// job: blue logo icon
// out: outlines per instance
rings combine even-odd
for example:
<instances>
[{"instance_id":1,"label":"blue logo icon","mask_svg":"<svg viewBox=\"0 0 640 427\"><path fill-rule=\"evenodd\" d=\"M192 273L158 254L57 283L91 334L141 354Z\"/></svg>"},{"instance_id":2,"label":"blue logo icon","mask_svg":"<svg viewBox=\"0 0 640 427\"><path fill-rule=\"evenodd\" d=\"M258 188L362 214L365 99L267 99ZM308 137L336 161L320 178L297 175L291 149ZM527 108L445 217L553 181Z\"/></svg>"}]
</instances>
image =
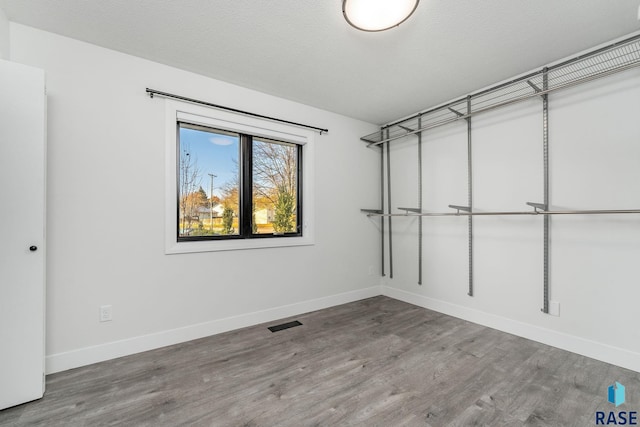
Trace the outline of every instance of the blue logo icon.
<instances>
[{"instance_id":1,"label":"blue logo icon","mask_svg":"<svg viewBox=\"0 0 640 427\"><path fill-rule=\"evenodd\" d=\"M615 384L608 387L608 401L613 404L617 407L625 402L625 387L621 384L616 381Z\"/></svg>"},{"instance_id":2,"label":"blue logo icon","mask_svg":"<svg viewBox=\"0 0 640 427\"><path fill-rule=\"evenodd\" d=\"M638 411L620 411L616 409L615 411L596 411L595 416L595 425L638 425ZM625 387L617 381L614 384L608 387L608 401L612 404L614 404L616 408L624 403L625 403Z\"/></svg>"}]
</instances>

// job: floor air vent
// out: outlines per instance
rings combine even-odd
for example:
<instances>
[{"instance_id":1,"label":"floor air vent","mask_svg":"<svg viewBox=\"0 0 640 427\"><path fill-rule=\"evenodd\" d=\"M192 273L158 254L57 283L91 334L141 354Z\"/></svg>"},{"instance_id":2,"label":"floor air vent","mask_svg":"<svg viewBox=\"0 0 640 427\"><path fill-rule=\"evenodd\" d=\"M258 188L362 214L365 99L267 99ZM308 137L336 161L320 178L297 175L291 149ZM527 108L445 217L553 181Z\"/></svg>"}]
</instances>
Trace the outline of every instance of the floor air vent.
<instances>
[{"instance_id":1,"label":"floor air vent","mask_svg":"<svg viewBox=\"0 0 640 427\"><path fill-rule=\"evenodd\" d=\"M294 327L302 325L302 323L298 321L291 321L293 322L289 322L282 324L269 327L267 328L272 332L276 332Z\"/></svg>"}]
</instances>

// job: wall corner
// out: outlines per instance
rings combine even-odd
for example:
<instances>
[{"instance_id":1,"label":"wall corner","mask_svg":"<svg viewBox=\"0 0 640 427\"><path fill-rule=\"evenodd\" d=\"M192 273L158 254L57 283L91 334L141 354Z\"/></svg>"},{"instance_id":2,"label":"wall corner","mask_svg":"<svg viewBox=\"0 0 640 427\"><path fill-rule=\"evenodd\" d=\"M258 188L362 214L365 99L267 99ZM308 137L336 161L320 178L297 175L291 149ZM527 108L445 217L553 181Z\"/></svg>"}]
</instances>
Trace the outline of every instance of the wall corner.
<instances>
[{"instance_id":1,"label":"wall corner","mask_svg":"<svg viewBox=\"0 0 640 427\"><path fill-rule=\"evenodd\" d=\"M10 60L10 24L8 19L4 11L0 6L0 59L6 60Z\"/></svg>"}]
</instances>

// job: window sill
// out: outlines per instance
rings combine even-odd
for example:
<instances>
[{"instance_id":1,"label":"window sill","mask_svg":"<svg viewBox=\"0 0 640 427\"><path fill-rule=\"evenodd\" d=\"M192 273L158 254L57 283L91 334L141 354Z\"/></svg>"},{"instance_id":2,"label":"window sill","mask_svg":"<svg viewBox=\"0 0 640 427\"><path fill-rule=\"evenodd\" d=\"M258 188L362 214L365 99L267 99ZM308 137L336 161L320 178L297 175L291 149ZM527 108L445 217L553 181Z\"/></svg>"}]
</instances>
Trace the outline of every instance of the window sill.
<instances>
[{"instance_id":1,"label":"window sill","mask_svg":"<svg viewBox=\"0 0 640 427\"><path fill-rule=\"evenodd\" d=\"M177 254L237 250L256 249L286 247L301 246L309 246L315 243L311 236L301 236L299 237L283 237L263 238L249 239L217 240L193 241L167 243L165 250L165 254Z\"/></svg>"}]
</instances>

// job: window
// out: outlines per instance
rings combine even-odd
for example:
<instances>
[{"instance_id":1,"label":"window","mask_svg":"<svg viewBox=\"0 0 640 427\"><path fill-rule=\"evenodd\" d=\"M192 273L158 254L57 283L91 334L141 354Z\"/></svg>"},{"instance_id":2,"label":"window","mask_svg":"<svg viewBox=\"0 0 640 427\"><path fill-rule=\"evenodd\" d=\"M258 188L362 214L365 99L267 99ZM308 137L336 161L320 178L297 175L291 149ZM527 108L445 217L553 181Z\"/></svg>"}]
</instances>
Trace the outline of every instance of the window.
<instances>
[{"instance_id":1,"label":"window","mask_svg":"<svg viewBox=\"0 0 640 427\"><path fill-rule=\"evenodd\" d=\"M239 133L235 133L188 123L178 122L177 182L178 218L176 229L178 241L268 237L279 236L288 237L301 235L300 216L302 199L299 187L302 150L301 145Z\"/></svg>"},{"instance_id":2,"label":"window","mask_svg":"<svg viewBox=\"0 0 640 427\"><path fill-rule=\"evenodd\" d=\"M178 240L188 240L239 236L240 211L239 187L240 179L239 169L240 149L240 135L190 124L178 123L177 182L177 205L178 213L176 231Z\"/></svg>"},{"instance_id":3,"label":"window","mask_svg":"<svg viewBox=\"0 0 640 427\"><path fill-rule=\"evenodd\" d=\"M302 197L299 187L302 150L299 145L260 138L251 138L251 149L251 177L246 177L252 181L250 188L252 196L252 228L251 232L255 235L277 235L284 236L301 234L300 219Z\"/></svg>"},{"instance_id":4,"label":"window","mask_svg":"<svg viewBox=\"0 0 640 427\"><path fill-rule=\"evenodd\" d=\"M313 133L293 126L167 100L167 186L166 253L178 253L304 245L313 244L311 165Z\"/></svg>"}]
</instances>

